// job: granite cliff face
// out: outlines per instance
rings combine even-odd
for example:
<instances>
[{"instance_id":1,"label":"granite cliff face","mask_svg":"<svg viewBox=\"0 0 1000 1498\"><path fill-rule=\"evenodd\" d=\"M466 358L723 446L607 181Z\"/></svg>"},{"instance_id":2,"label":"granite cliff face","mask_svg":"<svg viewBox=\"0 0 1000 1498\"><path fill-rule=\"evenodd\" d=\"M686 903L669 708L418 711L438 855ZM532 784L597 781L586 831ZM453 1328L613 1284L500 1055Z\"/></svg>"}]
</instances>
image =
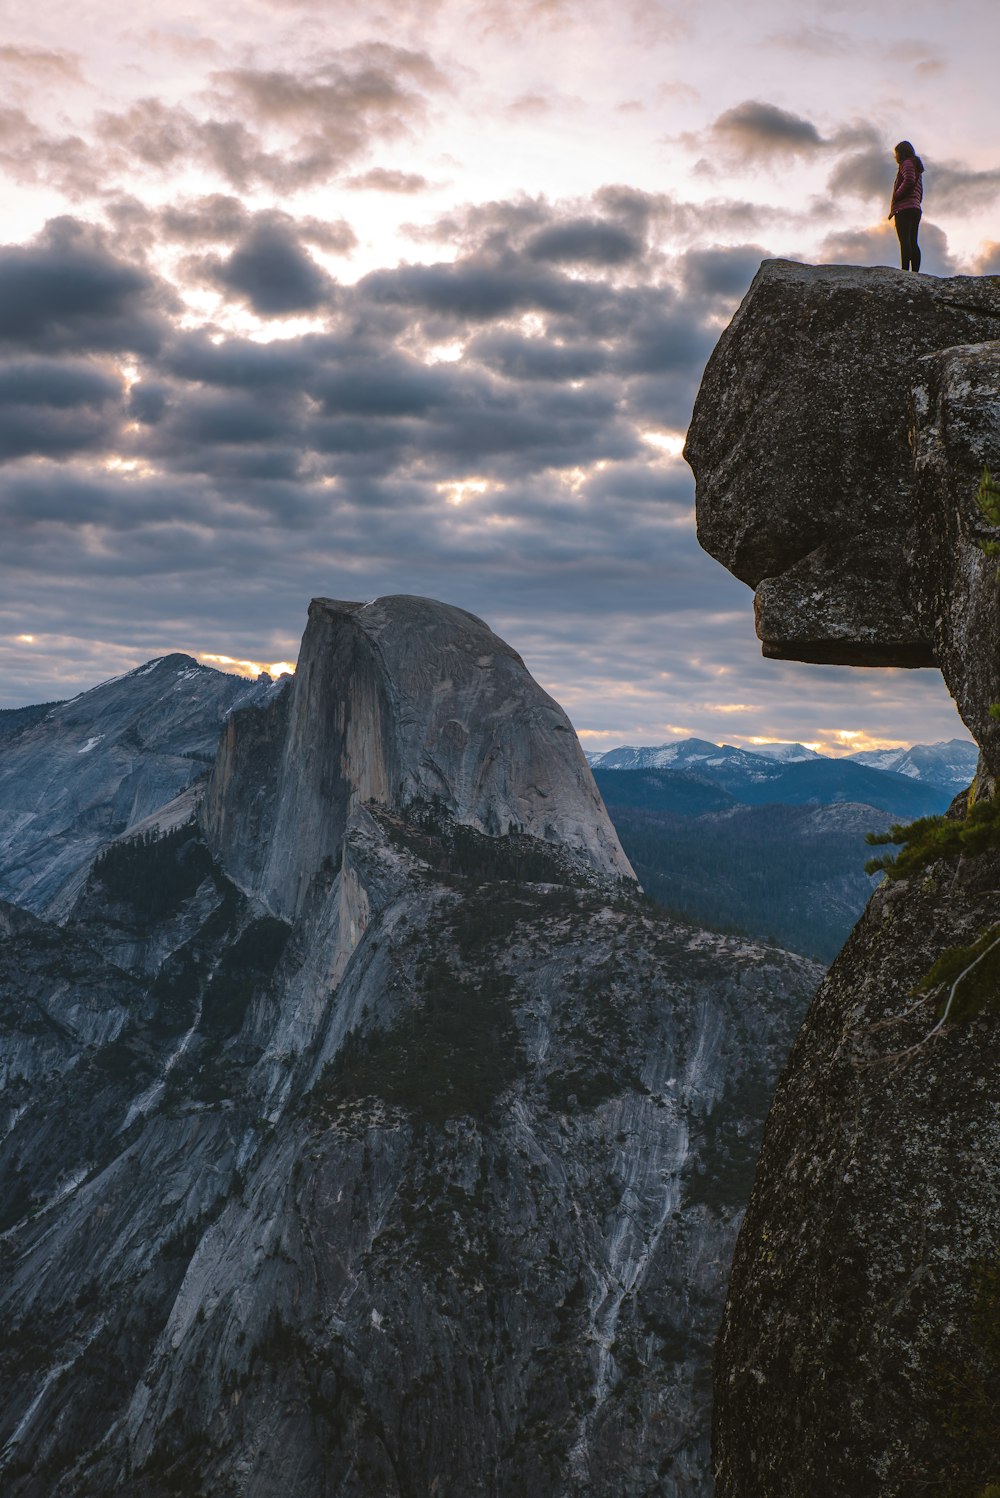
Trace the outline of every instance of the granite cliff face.
<instances>
[{"instance_id":1,"label":"granite cliff face","mask_svg":"<svg viewBox=\"0 0 1000 1498\"><path fill-rule=\"evenodd\" d=\"M502 642L461 610L406 598L312 607L295 684L229 718L198 820L106 848L62 925L0 905L5 1131L0 1150L2 1222L0 1467L5 1492L31 1498L186 1494L366 1498L376 1495L707 1495L708 1359L763 1106L817 969L783 952L661 920L640 898L566 719Z\"/></svg>"},{"instance_id":2,"label":"granite cliff face","mask_svg":"<svg viewBox=\"0 0 1000 1498\"><path fill-rule=\"evenodd\" d=\"M567 716L529 677L519 657L482 622L463 610L417 597L394 597L362 605L315 599L290 696L262 714L232 716L201 817L210 844L232 877L283 916L298 912L323 861L338 859L351 809L372 800L396 814L433 806L463 825L497 837L513 831L554 843L602 876L634 879ZM249 801L255 805L252 823L244 815Z\"/></svg>"},{"instance_id":3,"label":"granite cliff face","mask_svg":"<svg viewBox=\"0 0 1000 1498\"><path fill-rule=\"evenodd\" d=\"M766 262L707 369L687 450L698 480L699 531L707 548L756 589L757 626L767 655L871 665L938 664L982 753L975 797L959 796L944 823L911 836L902 865L883 883L813 1002L769 1114L757 1177L736 1253L716 1368L715 1457L719 1498L814 1498L818 1495L891 1498L922 1492L976 1498L1000 1478L1000 1436L995 1416L1000 1389L1000 1140L997 1112L1000 842L992 793L1000 748L990 704L1000 699L1000 590L996 561L978 544L995 538L975 498L982 467L1000 465L1000 280L936 280L893 272Z\"/></svg>"}]
</instances>

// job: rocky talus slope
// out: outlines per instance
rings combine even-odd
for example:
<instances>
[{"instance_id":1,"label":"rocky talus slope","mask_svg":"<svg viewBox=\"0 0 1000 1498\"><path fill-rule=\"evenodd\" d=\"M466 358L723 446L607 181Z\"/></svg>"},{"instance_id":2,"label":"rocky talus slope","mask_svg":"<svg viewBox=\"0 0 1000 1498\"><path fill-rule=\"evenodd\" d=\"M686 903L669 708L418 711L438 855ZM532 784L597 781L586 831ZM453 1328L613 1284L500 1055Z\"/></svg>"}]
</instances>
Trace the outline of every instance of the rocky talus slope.
<instances>
[{"instance_id":1,"label":"rocky talus slope","mask_svg":"<svg viewBox=\"0 0 1000 1498\"><path fill-rule=\"evenodd\" d=\"M818 970L784 953L661 919L641 899L569 723L508 648L471 615L423 600L396 597L368 605L314 602L294 684L229 717L197 818L107 846L62 924L0 904L3 1093L0 1484L18 1498L234 1494L253 1498L706 1495L710 1347L766 1099Z\"/></svg>"},{"instance_id":2,"label":"rocky talus slope","mask_svg":"<svg viewBox=\"0 0 1000 1498\"><path fill-rule=\"evenodd\" d=\"M719 1498L899 1498L920 1493L979 1498L1000 1475L1000 1130L996 1085L1000 1052L1000 807L993 796L1000 759L1000 724L989 710L1000 698L1000 583L990 545L1000 534L975 497L984 465L1000 473L1000 325L998 278L935 280L892 271L802 266L766 262L707 368L687 448L698 482L699 533L708 550L756 588L757 627L767 655L865 665L938 664L982 753L973 792L959 796L945 820L915 829L815 998L769 1114L759 1169L736 1255L717 1359L715 1453Z\"/></svg>"}]
</instances>

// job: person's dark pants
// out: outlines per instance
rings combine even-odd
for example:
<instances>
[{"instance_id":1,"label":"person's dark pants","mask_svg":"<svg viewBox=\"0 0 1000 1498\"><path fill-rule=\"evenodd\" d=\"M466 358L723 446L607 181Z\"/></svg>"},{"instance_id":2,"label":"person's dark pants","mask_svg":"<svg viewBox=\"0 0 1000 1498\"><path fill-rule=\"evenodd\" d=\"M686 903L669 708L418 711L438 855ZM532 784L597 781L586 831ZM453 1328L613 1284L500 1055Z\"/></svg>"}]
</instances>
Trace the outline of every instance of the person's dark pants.
<instances>
[{"instance_id":1,"label":"person's dark pants","mask_svg":"<svg viewBox=\"0 0 1000 1498\"><path fill-rule=\"evenodd\" d=\"M921 214L920 208L909 208L897 211L895 215L895 225L900 247L901 268L905 270L920 271L921 256L917 238Z\"/></svg>"}]
</instances>

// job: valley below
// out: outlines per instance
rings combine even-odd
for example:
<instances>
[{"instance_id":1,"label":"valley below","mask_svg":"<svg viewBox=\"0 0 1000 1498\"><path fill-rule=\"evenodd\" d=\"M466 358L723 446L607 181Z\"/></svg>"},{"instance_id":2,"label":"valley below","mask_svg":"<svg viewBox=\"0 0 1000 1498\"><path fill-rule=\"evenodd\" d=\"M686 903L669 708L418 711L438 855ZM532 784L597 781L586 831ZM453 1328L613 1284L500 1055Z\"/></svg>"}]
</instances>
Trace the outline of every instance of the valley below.
<instances>
[{"instance_id":1,"label":"valley below","mask_svg":"<svg viewBox=\"0 0 1000 1498\"><path fill-rule=\"evenodd\" d=\"M654 901L692 921L770 941L829 965L843 945L878 882L864 873L871 851L865 839L898 824L942 813L975 777L977 746L961 740L886 755L830 760L792 746L802 756L791 762L694 739L659 748L621 749L594 758L594 777L642 887Z\"/></svg>"}]
</instances>

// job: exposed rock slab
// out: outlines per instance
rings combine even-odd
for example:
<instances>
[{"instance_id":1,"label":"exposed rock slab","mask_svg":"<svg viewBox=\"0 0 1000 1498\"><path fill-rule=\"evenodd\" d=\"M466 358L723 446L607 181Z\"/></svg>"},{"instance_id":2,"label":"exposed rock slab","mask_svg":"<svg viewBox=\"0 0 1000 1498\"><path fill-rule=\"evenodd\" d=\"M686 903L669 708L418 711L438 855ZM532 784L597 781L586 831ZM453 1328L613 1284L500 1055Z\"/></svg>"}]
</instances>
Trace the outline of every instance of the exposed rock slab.
<instances>
[{"instance_id":1,"label":"exposed rock slab","mask_svg":"<svg viewBox=\"0 0 1000 1498\"><path fill-rule=\"evenodd\" d=\"M601 800L572 726L563 711L531 678L518 655L479 619L461 609L422 598L397 595L366 604L313 600L294 681L283 699L260 714L231 717L222 754L209 784L203 815L208 840L231 876L283 916L298 912L324 863L337 863L350 811L369 802L394 812L430 807L495 837L513 830L557 844L603 876L635 878Z\"/></svg>"}]
</instances>

